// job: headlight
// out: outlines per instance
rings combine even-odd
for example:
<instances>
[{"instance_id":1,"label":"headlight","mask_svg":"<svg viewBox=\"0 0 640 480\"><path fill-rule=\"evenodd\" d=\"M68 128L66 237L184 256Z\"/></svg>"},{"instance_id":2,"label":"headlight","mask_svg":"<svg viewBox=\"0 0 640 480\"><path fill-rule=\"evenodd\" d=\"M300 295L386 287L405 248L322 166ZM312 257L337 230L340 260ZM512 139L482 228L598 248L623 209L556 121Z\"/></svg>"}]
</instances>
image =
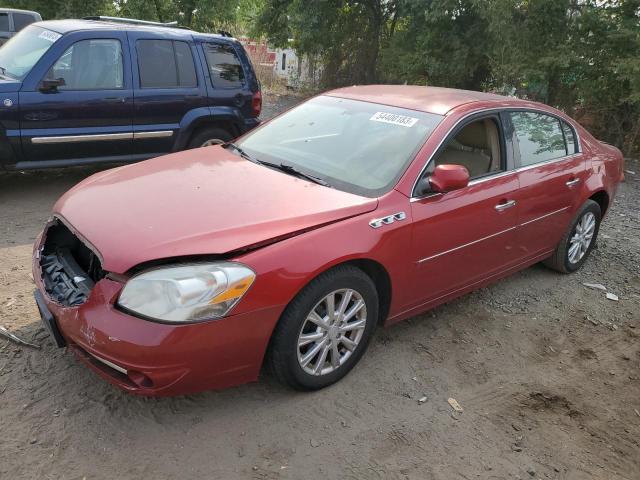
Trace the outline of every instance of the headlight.
<instances>
[{"instance_id":1,"label":"headlight","mask_svg":"<svg viewBox=\"0 0 640 480\"><path fill-rule=\"evenodd\" d=\"M197 264L155 269L136 275L127 282L118 300L118 304L125 309L152 319L176 323L197 321L223 317L236 305L252 284L256 274L249 268L241 264L229 262L220 262L211 264Z\"/></svg>"}]
</instances>

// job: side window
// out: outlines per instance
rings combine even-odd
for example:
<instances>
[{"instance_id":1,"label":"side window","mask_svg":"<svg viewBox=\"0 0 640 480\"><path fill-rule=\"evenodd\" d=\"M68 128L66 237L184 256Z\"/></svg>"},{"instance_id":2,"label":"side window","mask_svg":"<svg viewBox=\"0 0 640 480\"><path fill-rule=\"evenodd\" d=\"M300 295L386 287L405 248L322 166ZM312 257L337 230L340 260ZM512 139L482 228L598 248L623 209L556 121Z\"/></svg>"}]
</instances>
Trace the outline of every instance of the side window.
<instances>
[{"instance_id":1,"label":"side window","mask_svg":"<svg viewBox=\"0 0 640 480\"><path fill-rule=\"evenodd\" d=\"M136 44L140 77L140 87L145 88L169 88L192 87L197 86L197 78L192 53L188 42L167 40L138 40Z\"/></svg>"},{"instance_id":2,"label":"side window","mask_svg":"<svg viewBox=\"0 0 640 480\"><path fill-rule=\"evenodd\" d=\"M0 31L3 32L8 32L9 30L9 17L7 13L0 13Z\"/></svg>"},{"instance_id":3,"label":"side window","mask_svg":"<svg viewBox=\"0 0 640 480\"><path fill-rule=\"evenodd\" d=\"M527 166L567 156L567 152L563 133L561 129L559 120L548 115L530 112L516 112L510 113L515 132L515 138L519 146L521 166Z\"/></svg>"},{"instance_id":4,"label":"side window","mask_svg":"<svg viewBox=\"0 0 640 480\"><path fill-rule=\"evenodd\" d=\"M214 44L205 44L204 49L213 86L220 88L238 88L244 85L245 78L244 71L234 49L230 45Z\"/></svg>"},{"instance_id":5,"label":"side window","mask_svg":"<svg viewBox=\"0 0 640 480\"><path fill-rule=\"evenodd\" d=\"M502 159L500 135L498 125L492 117L474 121L466 125L452 138L447 142L445 148L437 155L432 168L438 165L450 164L461 165L467 168L471 179L476 178L504 170Z\"/></svg>"},{"instance_id":6,"label":"side window","mask_svg":"<svg viewBox=\"0 0 640 480\"><path fill-rule=\"evenodd\" d=\"M86 90L119 89L123 88L123 61L121 45L119 40L111 39L91 39L77 42L67 49L47 73L46 78L53 79L64 78L64 85L60 86L58 90Z\"/></svg>"},{"instance_id":7,"label":"side window","mask_svg":"<svg viewBox=\"0 0 640 480\"><path fill-rule=\"evenodd\" d=\"M567 147L567 154L570 155L577 153L577 144L573 128L566 123L561 121Z\"/></svg>"},{"instance_id":8,"label":"side window","mask_svg":"<svg viewBox=\"0 0 640 480\"><path fill-rule=\"evenodd\" d=\"M13 13L14 27L16 32L22 29L36 20L32 15L20 13Z\"/></svg>"}]
</instances>

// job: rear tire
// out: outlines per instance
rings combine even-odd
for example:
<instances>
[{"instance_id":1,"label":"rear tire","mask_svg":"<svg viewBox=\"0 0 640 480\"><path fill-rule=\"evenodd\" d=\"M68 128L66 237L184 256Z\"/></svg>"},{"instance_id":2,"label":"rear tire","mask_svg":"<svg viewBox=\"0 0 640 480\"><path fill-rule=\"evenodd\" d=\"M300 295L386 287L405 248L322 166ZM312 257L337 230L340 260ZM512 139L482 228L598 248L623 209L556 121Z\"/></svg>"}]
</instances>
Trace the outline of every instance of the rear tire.
<instances>
[{"instance_id":1,"label":"rear tire","mask_svg":"<svg viewBox=\"0 0 640 480\"><path fill-rule=\"evenodd\" d=\"M592 200L587 200L578 211L563 237L556 248L554 254L542 262L548 267L562 273L572 273L581 268L595 246L601 220L601 210L599 204Z\"/></svg>"},{"instance_id":2,"label":"rear tire","mask_svg":"<svg viewBox=\"0 0 640 480\"><path fill-rule=\"evenodd\" d=\"M337 382L353 368L365 352L378 320L378 295L372 279L358 268L351 266L339 266L322 274L307 285L287 306L273 334L267 359L269 367L280 382L297 390L316 390Z\"/></svg>"},{"instance_id":3,"label":"rear tire","mask_svg":"<svg viewBox=\"0 0 640 480\"><path fill-rule=\"evenodd\" d=\"M187 148L189 149L199 148L212 145L224 143L230 141L233 137L229 132L221 128L209 127L211 128L205 128L198 131L194 134Z\"/></svg>"}]
</instances>

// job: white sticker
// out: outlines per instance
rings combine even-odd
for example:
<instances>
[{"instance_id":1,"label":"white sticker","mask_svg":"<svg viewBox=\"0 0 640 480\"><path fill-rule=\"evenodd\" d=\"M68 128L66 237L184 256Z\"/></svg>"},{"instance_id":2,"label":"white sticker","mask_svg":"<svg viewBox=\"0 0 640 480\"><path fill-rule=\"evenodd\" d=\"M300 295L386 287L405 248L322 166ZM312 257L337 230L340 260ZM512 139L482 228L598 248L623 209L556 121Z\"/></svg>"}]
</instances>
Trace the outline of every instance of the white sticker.
<instances>
[{"instance_id":1,"label":"white sticker","mask_svg":"<svg viewBox=\"0 0 640 480\"><path fill-rule=\"evenodd\" d=\"M372 121L382 122L406 127L412 127L417 123L419 119L417 118L389 113L383 112L377 112L369 119Z\"/></svg>"},{"instance_id":2,"label":"white sticker","mask_svg":"<svg viewBox=\"0 0 640 480\"><path fill-rule=\"evenodd\" d=\"M39 38L40 38L44 39L53 43L54 42L58 40L61 36L62 35L49 30L45 30L40 33Z\"/></svg>"}]
</instances>

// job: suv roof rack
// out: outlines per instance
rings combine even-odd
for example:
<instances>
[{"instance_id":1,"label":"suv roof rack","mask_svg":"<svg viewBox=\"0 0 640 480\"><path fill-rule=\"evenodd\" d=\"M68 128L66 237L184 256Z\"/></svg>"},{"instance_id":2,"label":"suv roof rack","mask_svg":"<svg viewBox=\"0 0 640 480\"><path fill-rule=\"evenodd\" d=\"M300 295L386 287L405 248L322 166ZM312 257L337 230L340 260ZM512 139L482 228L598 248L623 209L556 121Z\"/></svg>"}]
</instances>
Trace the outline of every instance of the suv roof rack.
<instances>
[{"instance_id":1,"label":"suv roof rack","mask_svg":"<svg viewBox=\"0 0 640 480\"><path fill-rule=\"evenodd\" d=\"M110 22L130 24L139 25L158 26L162 27L185 28L187 27L179 27L177 21L167 22L166 23L135 19L119 17L103 16L87 16L82 18L85 20L104 21Z\"/></svg>"}]
</instances>

